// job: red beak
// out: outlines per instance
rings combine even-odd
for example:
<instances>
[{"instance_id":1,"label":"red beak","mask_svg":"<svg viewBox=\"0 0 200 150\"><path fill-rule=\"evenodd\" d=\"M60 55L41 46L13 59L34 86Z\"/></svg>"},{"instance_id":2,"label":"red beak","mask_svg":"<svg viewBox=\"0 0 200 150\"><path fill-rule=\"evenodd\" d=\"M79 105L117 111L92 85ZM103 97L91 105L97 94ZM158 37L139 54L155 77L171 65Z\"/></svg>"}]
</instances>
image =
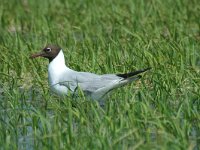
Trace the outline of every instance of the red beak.
<instances>
[{"instance_id":1,"label":"red beak","mask_svg":"<svg viewBox=\"0 0 200 150\"><path fill-rule=\"evenodd\" d=\"M33 54L29 57L33 59L39 57L44 56L44 52L38 52L40 53Z\"/></svg>"}]
</instances>

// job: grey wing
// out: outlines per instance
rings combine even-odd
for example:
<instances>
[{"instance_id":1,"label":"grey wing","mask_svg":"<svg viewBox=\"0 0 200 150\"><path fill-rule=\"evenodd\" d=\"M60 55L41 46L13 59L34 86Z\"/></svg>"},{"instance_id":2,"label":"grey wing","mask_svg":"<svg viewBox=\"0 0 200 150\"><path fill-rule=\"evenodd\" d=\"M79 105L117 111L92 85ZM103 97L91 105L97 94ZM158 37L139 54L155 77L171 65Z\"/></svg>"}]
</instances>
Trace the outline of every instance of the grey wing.
<instances>
[{"instance_id":1,"label":"grey wing","mask_svg":"<svg viewBox=\"0 0 200 150\"><path fill-rule=\"evenodd\" d=\"M73 92L74 91L78 88L76 87L80 87L83 92L86 93L92 93L100 89L108 87L109 89L110 85L114 85L122 79L122 78L115 75L116 74L111 74L99 75L91 73L83 72L75 72L73 76L68 83L66 82L62 83L66 86L67 84Z\"/></svg>"}]
</instances>

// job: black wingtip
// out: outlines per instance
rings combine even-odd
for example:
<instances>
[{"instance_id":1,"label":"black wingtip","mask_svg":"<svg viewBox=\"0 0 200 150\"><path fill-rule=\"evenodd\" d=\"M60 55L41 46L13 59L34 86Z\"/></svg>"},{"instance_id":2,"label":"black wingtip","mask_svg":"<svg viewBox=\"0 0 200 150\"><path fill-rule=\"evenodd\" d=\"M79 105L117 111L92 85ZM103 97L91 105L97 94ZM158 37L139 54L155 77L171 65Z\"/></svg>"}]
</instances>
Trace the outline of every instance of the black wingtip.
<instances>
[{"instance_id":1,"label":"black wingtip","mask_svg":"<svg viewBox=\"0 0 200 150\"><path fill-rule=\"evenodd\" d=\"M129 78L144 72L148 71L149 70L153 68L149 67L148 68L140 70L133 72L121 74L115 74L118 76L124 78Z\"/></svg>"},{"instance_id":2,"label":"black wingtip","mask_svg":"<svg viewBox=\"0 0 200 150\"><path fill-rule=\"evenodd\" d=\"M147 67L149 68L143 69L143 72L153 69L151 67Z\"/></svg>"}]
</instances>

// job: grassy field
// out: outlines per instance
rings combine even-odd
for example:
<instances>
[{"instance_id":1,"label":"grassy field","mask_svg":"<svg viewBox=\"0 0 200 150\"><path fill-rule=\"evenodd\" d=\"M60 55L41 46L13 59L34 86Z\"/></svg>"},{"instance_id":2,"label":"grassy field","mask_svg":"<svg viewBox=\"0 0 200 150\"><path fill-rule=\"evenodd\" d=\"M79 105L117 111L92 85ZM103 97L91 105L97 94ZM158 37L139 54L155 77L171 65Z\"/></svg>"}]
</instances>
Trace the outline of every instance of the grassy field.
<instances>
[{"instance_id":1,"label":"grassy field","mask_svg":"<svg viewBox=\"0 0 200 150\"><path fill-rule=\"evenodd\" d=\"M162 149L177 150L181 149L196 150L200 149L200 46L200 0L73 0L69 1L61 0L1 0L0 11L0 110L0 149L84 149L145 149ZM111 73L123 73L151 66L152 70L144 74L141 80L119 89L115 90L106 102L105 108L101 108L97 102L82 99L74 101L69 98L62 99L53 94L49 90L47 79L47 69L48 61L44 59L30 60L29 55L42 49L48 42L60 45L64 51L67 65L71 68L78 71L87 71L100 74Z\"/></svg>"}]
</instances>

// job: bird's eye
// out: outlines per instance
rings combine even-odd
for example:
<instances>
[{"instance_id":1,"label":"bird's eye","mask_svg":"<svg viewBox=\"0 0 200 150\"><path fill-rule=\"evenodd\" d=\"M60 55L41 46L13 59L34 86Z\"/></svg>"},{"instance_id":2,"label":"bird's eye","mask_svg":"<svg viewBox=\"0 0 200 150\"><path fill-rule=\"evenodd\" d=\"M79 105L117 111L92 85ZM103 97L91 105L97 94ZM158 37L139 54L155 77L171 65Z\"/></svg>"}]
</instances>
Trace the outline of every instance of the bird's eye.
<instances>
[{"instance_id":1,"label":"bird's eye","mask_svg":"<svg viewBox=\"0 0 200 150\"><path fill-rule=\"evenodd\" d=\"M51 50L51 48L47 48L46 47L45 52L50 52Z\"/></svg>"}]
</instances>

